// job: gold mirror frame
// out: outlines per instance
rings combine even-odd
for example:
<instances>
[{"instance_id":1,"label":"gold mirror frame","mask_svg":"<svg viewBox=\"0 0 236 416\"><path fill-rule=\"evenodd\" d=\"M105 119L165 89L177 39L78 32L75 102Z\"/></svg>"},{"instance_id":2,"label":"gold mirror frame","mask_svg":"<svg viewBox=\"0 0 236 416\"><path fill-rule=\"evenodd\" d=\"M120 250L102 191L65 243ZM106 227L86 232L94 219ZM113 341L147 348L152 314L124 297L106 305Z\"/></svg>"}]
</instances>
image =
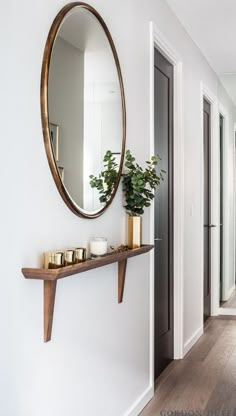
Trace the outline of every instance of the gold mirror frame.
<instances>
[{"instance_id":1,"label":"gold mirror frame","mask_svg":"<svg viewBox=\"0 0 236 416\"><path fill-rule=\"evenodd\" d=\"M118 57L114 43L110 33L104 21L98 12L91 6L82 2L72 2L63 7L54 20L50 29L45 46L42 65L41 78L41 92L40 96L41 100L41 114L44 142L47 156L51 172L58 190L64 201L75 215L85 218L96 218L105 212L108 207L112 202L118 188L121 177L122 170L124 159L126 136L126 114L124 89L121 70ZM93 14L101 25L107 37L112 51L116 66L119 80L122 106L122 123L123 131L121 157L117 178L112 194L108 202L98 211L90 214L80 209L70 196L62 181L55 161L51 144L49 128L48 99L48 87L49 71L51 55L55 39L62 22L67 13L74 8L82 8L87 10Z\"/></svg>"}]
</instances>

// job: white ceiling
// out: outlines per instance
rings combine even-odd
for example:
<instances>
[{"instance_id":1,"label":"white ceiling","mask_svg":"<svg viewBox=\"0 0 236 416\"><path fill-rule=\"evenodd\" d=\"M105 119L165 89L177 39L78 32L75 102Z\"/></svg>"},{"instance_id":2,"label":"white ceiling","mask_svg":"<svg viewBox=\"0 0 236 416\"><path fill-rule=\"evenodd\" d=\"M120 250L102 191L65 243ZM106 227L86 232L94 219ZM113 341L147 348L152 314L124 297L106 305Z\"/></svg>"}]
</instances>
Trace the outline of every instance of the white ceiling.
<instances>
[{"instance_id":1,"label":"white ceiling","mask_svg":"<svg viewBox=\"0 0 236 416\"><path fill-rule=\"evenodd\" d=\"M110 46L104 31L102 27L98 21L92 13L85 9L77 8L73 9L67 14L62 23L59 30L58 35L59 36L78 49L82 52L86 50L93 51L110 50Z\"/></svg>"},{"instance_id":2,"label":"white ceiling","mask_svg":"<svg viewBox=\"0 0 236 416\"><path fill-rule=\"evenodd\" d=\"M227 72L236 72L236 0L226 0L222 1L216 0L166 0L170 7L176 15L192 38L201 50L215 71L219 74Z\"/></svg>"}]
</instances>

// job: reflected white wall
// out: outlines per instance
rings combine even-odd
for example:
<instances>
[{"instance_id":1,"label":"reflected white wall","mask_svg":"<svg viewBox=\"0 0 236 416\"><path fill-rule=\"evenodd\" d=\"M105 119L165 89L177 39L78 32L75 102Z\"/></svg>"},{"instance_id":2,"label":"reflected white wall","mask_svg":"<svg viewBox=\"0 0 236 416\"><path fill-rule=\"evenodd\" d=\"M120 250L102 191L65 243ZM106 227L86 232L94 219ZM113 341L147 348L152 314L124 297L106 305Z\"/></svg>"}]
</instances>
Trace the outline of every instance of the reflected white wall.
<instances>
[{"instance_id":1,"label":"reflected white wall","mask_svg":"<svg viewBox=\"0 0 236 416\"><path fill-rule=\"evenodd\" d=\"M69 193L77 204L81 207L83 200L83 131L84 113L83 108L84 92L83 88L84 82L84 59L83 54L75 47L60 37L57 37L53 50L50 64L49 79L49 116L50 122L59 125L59 157L58 166L64 167L64 183Z\"/></svg>"},{"instance_id":2,"label":"reflected white wall","mask_svg":"<svg viewBox=\"0 0 236 416\"><path fill-rule=\"evenodd\" d=\"M97 52L91 51L86 49L84 55L84 151L84 209L91 211L96 210L100 207L98 190L91 188L89 176L92 174L98 176L100 172L104 169L103 160L106 151L109 150L116 153L121 152L122 138L122 115L121 96L116 67L110 47L106 42L101 45L104 50Z\"/></svg>"}]
</instances>

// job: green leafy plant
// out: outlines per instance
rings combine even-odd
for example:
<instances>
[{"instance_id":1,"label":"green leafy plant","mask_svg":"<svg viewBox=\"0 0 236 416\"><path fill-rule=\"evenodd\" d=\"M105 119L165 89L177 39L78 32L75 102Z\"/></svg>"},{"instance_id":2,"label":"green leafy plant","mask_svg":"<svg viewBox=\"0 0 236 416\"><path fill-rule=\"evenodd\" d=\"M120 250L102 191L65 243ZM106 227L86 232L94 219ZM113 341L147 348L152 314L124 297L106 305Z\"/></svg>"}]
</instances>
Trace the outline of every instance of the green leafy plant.
<instances>
[{"instance_id":1,"label":"green leafy plant","mask_svg":"<svg viewBox=\"0 0 236 416\"><path fill-rule=\"evenodd\" d=\"M124 207L129 215L136 216L141 216L144 212L144 208L150 206L151 202L154 198L154 192L156 189L164 179L163 175L165 171L161 169L158 175L157 172L157 166L160 159L159 156L152 156L150 161L146 161L146 168L144 169L137 163L129 150L127 149L125 157L125 170L122 174L122 180L125 202ZM96 188L100 194L99 199L101 203L105 203L109 200L114 188L117 179L118 169L118 165L112 152L108 150L105 155L103 160L104 164L104 169L98 176L90 175L90 184L92 188Z\"/></svg>"},{"instance_id":2,"label":"green leafy plant","mask_svg":"<svg viewBox=\"0 0 236 416\"><path fill-rule=\"evenodd\" d=\"M112 193L114 189L114 185L117 179L118 169L118 164L117 164L114 156L110 150L108 150L105 155L103 160L104 164L104 169L97 177L93 175L89 176L90 180L90 184L92 188L96 188L98 190L99 194L99 199L101 203L105 203L109 200Z\"/></svg>"},{"instance_id":3,"label":"green leafy plant","mask_svg":"<svg viewBox=\"0 0 236 416\"><path fill-rule=\"evenodd\" d=\"M151 202L154 198L154 192L156 189L164 179L163 175L165 171L161 169L158 175L157 172L157 167L160 156L152 156L150 161L146 161L146 168L144 169L137 163L129 150L126 150L125 165L126 171L122 174L123 180L123 188L125 200L125 204L124 207L129 215L136 216L141 216L144 212L144 208L150 206Z\"/></svg>"}]
</instances>

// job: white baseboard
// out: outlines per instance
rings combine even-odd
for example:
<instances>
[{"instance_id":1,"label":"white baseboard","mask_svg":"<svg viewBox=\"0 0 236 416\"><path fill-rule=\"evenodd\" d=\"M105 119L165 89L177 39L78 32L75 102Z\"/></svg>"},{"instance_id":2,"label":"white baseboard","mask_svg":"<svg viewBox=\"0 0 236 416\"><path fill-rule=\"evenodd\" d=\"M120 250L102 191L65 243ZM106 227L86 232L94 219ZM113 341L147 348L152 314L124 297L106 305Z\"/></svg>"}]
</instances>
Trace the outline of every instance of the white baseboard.
<instances>
[{"instance_id":1,"label":"white baseboard","mask_svg":"<svg viewBox=\"0 0 236 416\"><path fill-rule=\"evenodd\" d=\"M124 416L138 416L143 409L153 397L154 395L154 386L149 386L137 399L129 409L125 412ZM203 327L201 327L194 333L184 345L184 356L186 355L202 335L204 331L203 332Z\"/></svg>"},{"instance_id":2,"label":"white baseboard","mask_svg":"<svg viewBox=\"0 0 236 416\"><path fill-rule=\"evenodd\" d=\"M200 327L184 344L184 356L186 355L198 340L202 335L204 331L203 332L203 327Z\"/></svg>"},{"instance_id":3,"label":"white baseboard","mask_svg":"<svg viewBox=\"0 0 236 416\"><path fill-rule=\"evenodd\" d=\"M218 315L231 316L236 316L236 309L232 308L221 308L223 307L219 308L218 313Z\"/></svg>"},{"instance_id":4,"label":"white baseboard","mask_svg":"<svg viewBox=\"0 0 236 416\"><path fill-rule=\"evenodd\" d=\"M129 409L125 412L124 416L138 416L151 399L153 398L154 394L154 386L149 386L137 399Z\"/></svg>"}]
</instances>

